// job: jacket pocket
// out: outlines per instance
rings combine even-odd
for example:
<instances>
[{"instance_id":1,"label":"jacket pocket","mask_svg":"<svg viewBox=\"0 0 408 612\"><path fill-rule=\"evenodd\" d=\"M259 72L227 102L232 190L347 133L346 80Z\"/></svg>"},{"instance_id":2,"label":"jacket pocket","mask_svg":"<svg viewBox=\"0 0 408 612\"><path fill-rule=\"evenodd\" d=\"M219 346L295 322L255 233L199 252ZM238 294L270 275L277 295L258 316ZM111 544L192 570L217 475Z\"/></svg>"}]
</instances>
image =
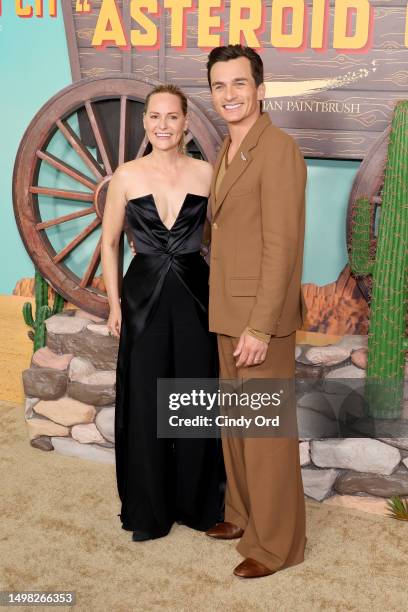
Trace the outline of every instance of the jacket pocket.
<instances>
[{"instance_id":1,"label":"jacket pocket","mask_svg":"<svg viewBox=\"0 0 408 612\"><path fill-rule=\"evenodd\" d=\"M232 296L256 296L259 281L259 277L234 277L230 279L229 284L230 288L230 292Z\"/></svg>"}]
</instances>

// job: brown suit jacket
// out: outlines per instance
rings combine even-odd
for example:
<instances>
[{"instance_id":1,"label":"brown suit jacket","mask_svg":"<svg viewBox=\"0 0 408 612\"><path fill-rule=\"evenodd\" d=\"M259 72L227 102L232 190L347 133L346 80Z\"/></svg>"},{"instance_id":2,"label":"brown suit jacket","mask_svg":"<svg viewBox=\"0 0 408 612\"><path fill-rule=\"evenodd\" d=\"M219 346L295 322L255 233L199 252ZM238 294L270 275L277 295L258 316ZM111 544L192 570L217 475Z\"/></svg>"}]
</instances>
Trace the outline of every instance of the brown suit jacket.
<instances>
[{"instance_id":1,"label":"brown suit jacket","mask_svg":"<svg viewBox=\"0 0 408 612\"><path fill-rule=\"evenodd\" d=\"M288 135L272 124L268 114L263 113L249 131L232 161L215 197L215 181L221 161L230 141L227 137L218 155L211 190L212 231L210 273L209 325L211 331L236 337L240 336L246 326L276 336L286 336L301 326L305 310L301 292L305 214L306 165L295 141Z\"/></svg>"}]
</instances>

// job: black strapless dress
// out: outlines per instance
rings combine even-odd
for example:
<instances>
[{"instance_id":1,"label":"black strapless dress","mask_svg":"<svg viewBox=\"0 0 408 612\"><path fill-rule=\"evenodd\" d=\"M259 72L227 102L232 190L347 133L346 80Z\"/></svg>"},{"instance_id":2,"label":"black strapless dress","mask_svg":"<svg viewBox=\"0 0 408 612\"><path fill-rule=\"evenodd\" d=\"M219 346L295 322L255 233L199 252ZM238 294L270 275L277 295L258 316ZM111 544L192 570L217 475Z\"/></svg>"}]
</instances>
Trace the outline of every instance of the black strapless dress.
<instances>
[{"instance_id":1,"label":"black strapless dress","mask_svg":"<svg viewBox=\"0 0 408 612\"><path fill-rule=\"evenodd\" d=\"M117 486L122 505L120 517L123 529L134 531L134 539L143 540L165 536L175 521L199 530L205 530L222 519L225 474L220 441L216 439L158 439L156 424L157 378L214 378L218 376L216 337L208 331L208 267L200 253L201 242L207 207L207 197L188 193L175 222L170 230L162 223L152 194L130 200L126 207L126 221L133 236L137 254L133 259L123 279L121 300L122 322L117 367L116 388L115 443Z\"/></svg>"}]
</instances>

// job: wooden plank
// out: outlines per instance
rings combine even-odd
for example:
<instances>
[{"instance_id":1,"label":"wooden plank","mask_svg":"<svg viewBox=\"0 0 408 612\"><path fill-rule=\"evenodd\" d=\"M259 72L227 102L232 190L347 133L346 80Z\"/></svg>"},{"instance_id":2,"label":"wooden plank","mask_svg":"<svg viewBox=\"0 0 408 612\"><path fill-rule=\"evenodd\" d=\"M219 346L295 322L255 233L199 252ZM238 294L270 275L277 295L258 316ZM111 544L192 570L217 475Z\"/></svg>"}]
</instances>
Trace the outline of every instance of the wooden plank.
<instances>
[{"instance_id":1,"label":"wooden plank","mask_svg":"<svg viewBox=\"0 0 408 612\"><path fill-rule=\"evenodd\" d=\"M110 74L117 76L122 76L122 53L116 49L108 48L102 53L92 48L88 49L80 49L79 54L82 78L93 76L100 76ZM157 52L145 53L138 53L134 50L131 55L131 72L140 79L149 78L158 78L158 57Z\"/></svg>"},{"instance_id":2,"label":"wooden plank","mask_svg":"<svg viewBox=\"0 0 408 612\"><path fill-rule=\"evenodd\" d=\"M275 49L264 49L262 57L264 63L265 81L276 81L295 82L313 79L337 79L342 90L359 91L370 91L374 90L395 91L408 89L408 50L374 51L366 55L362 54L349 55L332 51L322 54L306 51L302 53L292 54L283 53ZM170 48L167 55L166 66L166 78L182 86L201 86L208 87L206 64L208 55L197 49L190 49L180 52Z\"/></svg>"},{"instance_id":3,"label":"wooden plank","mask_svg":"<svg viewBox=\"0 0 408 612\"><path fill-rule=\"evenodd\" d=\"M81 77L80 63L78 55L78 48L76 36L76 26L74 16L74 10L71 3L71 7L67 0L65 0L62 4L63 17L69 56L72 76L73 81L78 81Z\"/></svg>"},{"instance_id":4,"label":"wooden plank","mask_svg":"<svg viewBox=\"0 0 408 612\"><path fill-rule=\"evenodd\" d=\"M400 95L387 92L373 92L364 99L349 92L335 91L337 92L324 92L310 96L282 99L265 101L265 109L270 113L271 117L276 124L283 127L290 127L294 129L320 129L356 131L365 130L379 132L384 130L388 125L395 102L400 99ZM209 116L211 120L217 122L217 117L215 112L212 108L210 96L206 90L198 88L184 88L188 96L200 103ZM345 105L354 105L354 108L346 108ZM337 103L337 107L329 106ZM408 90L405 95L408 97Z\"/></svg>"},{"instance_id":5,"label":"wooden plank","mask_svg":"<svg viewBox=\"0 0 408 612\"><path fill-rule=\"evenodd\" d=\"M159 38L158 61L158 78L160 81L164 81L166 76L166 63L167 51L165 39L165 29L166 17L163 10L161 10L160 13L158 28L159 26Z\"/></svg>"},{"instance_id":6,"label":"wooden plank","mask_svg":"<svg viewBox=\"0 0 408 612\"><path fill-rule=\"evenodd\" d=\"M128 1L123 4L123 23L125 31L129 32L131 27L130 4ZM131 73L131 57L130 50L122 49L122 72L127 73Z\"/></svg>"},{"instance_id":7,"label":"wooden plank","mask_svg":"<svg viewBox=\"0 0 408 612\"><path fill-rule=\"evenodd\" d=\"M305 157L316 158L349 159L362 160L379 137L381 136L382 132L369 132L325 130L296 130L285 127L285 131L291 135L296 141Z\"/></svg>"}]
</instances>

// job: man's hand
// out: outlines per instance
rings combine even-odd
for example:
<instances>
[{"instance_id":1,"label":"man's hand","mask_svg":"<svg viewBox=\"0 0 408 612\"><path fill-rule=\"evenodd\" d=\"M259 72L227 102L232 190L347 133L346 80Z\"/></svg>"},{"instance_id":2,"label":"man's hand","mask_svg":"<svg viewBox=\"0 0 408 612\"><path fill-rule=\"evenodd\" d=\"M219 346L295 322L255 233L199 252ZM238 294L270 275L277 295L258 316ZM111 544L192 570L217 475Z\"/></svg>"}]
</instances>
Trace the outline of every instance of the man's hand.
<instances>
[{"instance_id":1,"label":"man's hand","mask_svg":"<svg viewBox=\"0 0 408 612\"><path fill-rule=\"evenodd\" d=\"M236 368L262 364L265 359L268 347L267 343L257 339L252 336L245 331L241 335L236 349L233 354L234 357L238 357L236 364Z\"/></svg>"},{"instance_id":2,"label":"man's hand","mask_svg":"<svg viewBox=\"0 0 408 612\"><path fill-rule=\"evenodd\" d=\"M136 251L135 246L133 241L130 241L129 244L133 257L134 256L136 255Z\"/></svg>"}]
</instances>

